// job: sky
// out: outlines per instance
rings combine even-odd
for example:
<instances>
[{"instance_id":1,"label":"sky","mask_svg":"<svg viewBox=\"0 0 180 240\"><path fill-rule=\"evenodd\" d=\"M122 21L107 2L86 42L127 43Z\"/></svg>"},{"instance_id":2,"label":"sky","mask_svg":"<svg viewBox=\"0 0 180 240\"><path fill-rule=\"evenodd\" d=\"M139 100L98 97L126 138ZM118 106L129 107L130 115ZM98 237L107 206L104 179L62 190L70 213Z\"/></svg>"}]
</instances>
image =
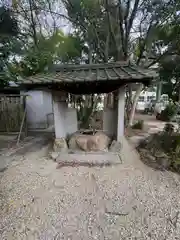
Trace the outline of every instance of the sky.
<instances>
[{"instance_id":1,"label":"sky","mask_svg":"<svg viewBox=\"0 0 180 240\"><path fill-rule=\"evenodd\" d=\"M66 19L61 17L61 19L58 15L54 15L54 16L56 20L56 24L58 28L62 30L65 34L69 34L67 33L72 32L72 26L70 22ZM42 12L40 17L41 21L45 23L47 26L47 24L49 25L48 27L53 29L53 20L51 16L52 15L47 13L45 14ZM52 11L58 13L59 13L66 16L67 14L65 9L61 0L57 1L57 4L53 4L53 8ZM0 5L3 5L7 7L12 7L12 2L13 0L0 0ZM23 1L23 0L19 0L19 2L24 2ZM18 0L14 0L15 1L17 1L18 3ZM46 25L45 28L47 27ZM36 0L35 1L36 3Z\"/></svg>"},{"instance_id":2,"label":"sky","mask_svg":"<svg viewBox=\"0 0 180 240\"><path fill-rule=\"evenodd\" d=\"M56 15L57 14L53 14L54 20L55 18L56 26L60 29L66 34L71 33L73 29L71 23L66 19L62 17L60 17L59 18L58 13L63 15L66 16L67 16L67 13L65 8L62 2L60 1L58 1L58 3L53 5L52 7L53 7L52 11L56 13L58 14ZM47 14L47 11L44 15L42 12L42 20L48 22L49 27L52 27L53 29L53 23L54 21L52 17L51 18L51 14Z\"/></svg>"}]
</instances>

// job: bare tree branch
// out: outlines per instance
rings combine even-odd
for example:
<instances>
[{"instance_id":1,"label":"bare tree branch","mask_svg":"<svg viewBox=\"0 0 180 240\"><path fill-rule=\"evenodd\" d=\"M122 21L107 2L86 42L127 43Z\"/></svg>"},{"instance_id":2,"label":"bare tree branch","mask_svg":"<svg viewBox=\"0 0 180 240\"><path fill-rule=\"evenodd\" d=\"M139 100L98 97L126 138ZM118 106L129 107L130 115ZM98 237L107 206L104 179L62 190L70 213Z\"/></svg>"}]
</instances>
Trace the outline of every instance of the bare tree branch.
<instances>
[{"instance_id":1,"label":"bare tree branch","mask_svg":"<svg viewBox=\"0 0 180 240\"><path fill-rule=\"evenodd\" d=\"M132 13L128 22L127 33L128 38L129 36L129 34L133 24L133 22L137 13L138 8L140 0L135 0L134 6L132 12Z\"/></svg>"},{"instance_id":2,"label":"bare tree branch","mask_svg":"<svg viewBox=\"0 0 180 240\"><path fill-rule=\"evenodd\" d=\"M53 24L54 32L56 31L56 22L53 12L52 14L51 1L49 0L47 0L48 5L51 15L51 16L53 20Z\"/></svg>"},{"instance_id":3,"label":"bare tree branch","mask_svg":"<svg viewBox=\"0 0 180 240\"><path fill-rule=\"evenodd\" d=\"M172 53L170 49L168 49L168 50L164 52L164 53L160 55L145 68L149 68L160 61L162 58L169 55L173 55L173 51Z\"/></svg>"},{"instance_id":4,"label":"bare tree branch","mask_svg":"<svg viewBox=\"0 0 180 240\"><path fill-rule=\"evenodd\" d=\"M37 36L36 29L36 25L33 14L33 7L34 5L33 0L29 0L30 13L31 19L31 25L33 32L33 38L35 46L37 46Z\"/></svg>"},{"instance_id":5,"label":"bare tree branch","mask_svg":"<svg viewBox=\"0 0 180 240\"><path fill-rule=\"evenodd\" d=\"M130 6L131 0L128 0L126 4L126 12L124 18L125 20L128 19L130 8Z\"/></svg>"}]
</instances>

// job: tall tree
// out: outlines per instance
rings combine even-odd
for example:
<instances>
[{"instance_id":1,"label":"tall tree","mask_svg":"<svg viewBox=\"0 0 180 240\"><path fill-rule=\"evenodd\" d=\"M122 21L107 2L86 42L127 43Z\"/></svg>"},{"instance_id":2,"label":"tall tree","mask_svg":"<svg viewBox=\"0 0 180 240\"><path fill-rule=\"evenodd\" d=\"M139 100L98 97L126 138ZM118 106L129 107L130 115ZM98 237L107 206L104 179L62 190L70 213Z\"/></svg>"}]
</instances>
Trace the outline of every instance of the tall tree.
<instances>
[{"instance_id":1,"label":"tall tree","mask_svg":"<svg viewBox=\"0 0 180 240\"><path fill-rule=\"evenodd\" d=\"M133 61L138 65L144 65L145 67L149 67L156 62L159 62L163 56L169 54L170 49L164 50L162 48L162 41L158 37L160 29L164 27L167 22L170 22L177 17L179 6L179 1L175 0L149 0L145 1L139 0L124 0L119 1L111 0L97 0L93 1L87 0L63 0L68 13L68 16L75 29L84 37L84 41L87 42L89 48L89 52L93 54L93 60L98 62L102 61L106 62L112 59L116 61L127 60L133 55ZM139 84L130 112L130 124L132 124L136 103L143 86ZM154 60L153 62L148 61L153 54ZM128 91L132 91L130 87Z\"/></svg>"}]
</instances>

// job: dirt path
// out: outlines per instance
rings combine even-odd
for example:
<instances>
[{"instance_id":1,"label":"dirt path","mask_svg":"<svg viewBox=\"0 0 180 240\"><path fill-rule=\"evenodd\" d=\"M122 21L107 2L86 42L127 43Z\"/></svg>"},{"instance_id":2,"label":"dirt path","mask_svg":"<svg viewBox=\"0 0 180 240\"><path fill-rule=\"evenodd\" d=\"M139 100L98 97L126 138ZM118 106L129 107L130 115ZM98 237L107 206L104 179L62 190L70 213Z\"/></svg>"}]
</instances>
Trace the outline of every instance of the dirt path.
<instances>
[{"instance_id":1,"label":"dirt path","mask_svg":"<svg viewBox=\"0 0 180 240\"><path fill-rule=\"evenodd\" d=\"M0 221L0 239L15 240L37 240L52 240L65 239L82 240L96 239L100 240L139 239L150 239L167 240L180 239L180 183L179 176L172 173L155 171L142 164L139 160L136 154L128 145L125 140L122 153L123 163L122 165L101 168L75 167L64 167L56 170L56 164L49 159L45 158L36 159L33 155L13 161L11 165L3 174L0 184L0 200L1 204Z\"/></svg>"}]
</instances>

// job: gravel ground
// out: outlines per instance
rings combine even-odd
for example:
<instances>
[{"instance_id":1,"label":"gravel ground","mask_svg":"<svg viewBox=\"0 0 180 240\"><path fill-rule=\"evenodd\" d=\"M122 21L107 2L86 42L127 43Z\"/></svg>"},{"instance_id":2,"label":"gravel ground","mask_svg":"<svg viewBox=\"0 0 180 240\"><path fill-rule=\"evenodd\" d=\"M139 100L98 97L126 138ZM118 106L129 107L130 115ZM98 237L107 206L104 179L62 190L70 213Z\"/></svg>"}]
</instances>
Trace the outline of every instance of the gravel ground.
<instances>
[{"instance_id":1,"label":"gravel ground","mask_svg":"<svg viewBox=\"0 0 180 240\"><path fill-rule=\"evenodd\" d=\"M96 239L100 240L141 239L147 239L169 240L180 239L180 181L179 176L173 173L156 171L144 165L140 161L134 150L124 141L122 153L123 164L109 167L98 168L78 167L67 167L56 169L56 164L47 158L37 158L32 156L23 158L18 157L2 175L0 185L0 239L36 240L56 240L61 239L72 240L87 240Z\"/></svg>"}]
</instances>

